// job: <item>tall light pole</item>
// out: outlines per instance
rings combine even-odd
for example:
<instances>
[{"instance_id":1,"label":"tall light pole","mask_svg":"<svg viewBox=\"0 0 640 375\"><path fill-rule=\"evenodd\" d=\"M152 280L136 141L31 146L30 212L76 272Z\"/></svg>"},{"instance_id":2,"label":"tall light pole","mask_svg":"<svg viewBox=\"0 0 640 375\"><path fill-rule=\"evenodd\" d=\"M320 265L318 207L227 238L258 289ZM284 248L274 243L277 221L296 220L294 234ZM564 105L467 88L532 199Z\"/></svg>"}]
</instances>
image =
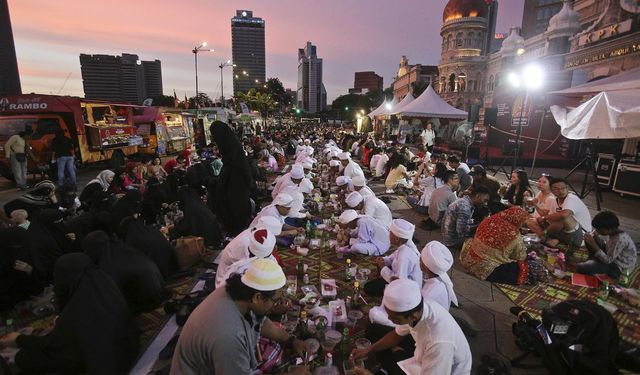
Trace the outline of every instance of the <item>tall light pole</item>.
<instances>
[{"instance_id":1,"label":"tall light pole","mask_svg":"<svg viewBox=\"0 0 640 375\"><path fill-rule=\"evenodd\" d=\"M512 173L516 168L520 150L520 140L522 128L527 102L529 100L530 92L541 88L544 82L544 74L542 68L534 63L529 65L525 66L523 70L519 72L510 72L507 77L513 88L520 89L524 89L525 95L520 107L520 114L517 124L515 146L512 167ZM514 113L512 111L512 123ZM531 108L533 109L533 104L531 104ZM527 112L527 117L530 115Z\"/></svg>"},{"instance_id":2,"label":"tall light pole","mask_svg":"<svg viewBox=\"0 0 640 375\"><path fill-rule=\"evenodd\" d=\"M207 43L206 41L195 47L194 47L192 51L194 53L195 67L195 86L196 94L195 98L196 112L196 123L199 123L199 117L198 119L199 111L199 98L198 75L198 61L197 57L199 52L206 51L213 52L213 49L206 49Z\"/></svg>"},{"instance_id":3,"label":"tall light pole","mask_svg":"<svg viewBox=\"0 0 640 375\"><path fill-rule=\"evenodd\" d=\"M229 66L236 67L236 64L232 64L231 60L227 60L226 62L220 64L219 66L220 70L221 84L221 98L222 106L225 107L224 93L223 82L223 68Z\"/></svg>"}]
</instances>

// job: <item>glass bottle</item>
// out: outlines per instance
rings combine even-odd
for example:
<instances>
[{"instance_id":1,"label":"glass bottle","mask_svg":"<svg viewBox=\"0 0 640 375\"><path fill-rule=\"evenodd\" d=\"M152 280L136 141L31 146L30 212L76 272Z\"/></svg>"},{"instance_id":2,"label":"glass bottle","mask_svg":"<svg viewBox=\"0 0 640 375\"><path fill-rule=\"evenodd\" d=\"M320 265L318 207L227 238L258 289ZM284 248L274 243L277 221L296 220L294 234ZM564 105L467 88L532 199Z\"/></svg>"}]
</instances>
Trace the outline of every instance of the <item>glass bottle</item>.
<instances>
[{"instance_id":1,"label":"glass bottle","mask_svg":"<svg viewBox=\"0 0 640 375\"><path fill-rule=\"evenodd\" d=\"M598 294L599 298L606 301L608 298L610 290L609 286L609 282L605 280L602 283Z\"/></svg>"},{"instance_id":2,"label":"glass bottle","mask_svg":"<svg viewBox=\"0 0 640 375\"><path fill-rule=\"evenodd\" d=\"M354 284L353 294L351 303L353 308L357 308L359 306L360 296L360 285L358 281L355 281Z\"/></svg>"},{"instance_id":3,"label":"glass bottle","mask_svg":"<svg viewBox=\"0 0 640 375\"><path fill-rule=\"evenodd\" d=\"M298 260L297 267L297 273L298 279L302 280L304 277L304 263L301 256L300 256Z\"/></svg>"},{"instance_id":4,"label":"glass bottle","mask_svg":"<svg viewBox=\"0 0 640 375\"><path fill-rule=\"evenodd\" d=\"M349 357L351 353L351 345L349 333L349 328L345 327L343 330L341 344L341 352L343 360L347 360Z\"/></svg>"},{"instance_id":5,"label":"glass bottle","mask_svg":"<svg viewBox=\"0 0 640 375\"><path fill-rule=\"evenodd\" d=\"M347 281L351 281L352 277L351 276L350 270L351 266L351 259L349 258L346 259L345 276L345 280Z\"/></svg>"}]
</instances>

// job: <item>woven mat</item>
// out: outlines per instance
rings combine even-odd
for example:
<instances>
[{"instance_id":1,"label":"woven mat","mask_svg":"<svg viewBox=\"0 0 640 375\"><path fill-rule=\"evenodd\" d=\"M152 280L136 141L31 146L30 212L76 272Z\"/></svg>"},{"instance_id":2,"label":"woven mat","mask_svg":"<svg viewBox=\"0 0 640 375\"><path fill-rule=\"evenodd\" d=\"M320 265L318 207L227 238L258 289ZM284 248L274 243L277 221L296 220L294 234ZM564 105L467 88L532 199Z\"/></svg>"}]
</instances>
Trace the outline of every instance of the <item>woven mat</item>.
<instances>
[{"instance_id":1,"label":"woven mat","mask_svg":"<svg viewBox=\"0 0 640 375\"><path fill-rule=\"evenodd\" d=\"M532 286L520 286L501 284L496 284L506 295L513 302L524 309L538 319L543 309L552 303L578 299L596 302L597 290L573 285L569 279L557 279L552 277L548 282ZM619 332L622 338L636 346L640 346L640 312L612 294L606 301L613 304L619 308L613 315L618 327ZM640 270L637 266L631 276L630 286L635 289L640 288ZM626 311L631 310L636 313L631 314L622 312L621 309Z\"/></svg>"},{"instance_id":2,"label":"woven mat","mask_svg":"<svg viewBox=\"0 0 640 375\"><path fill-rule=\"evenodd\" d=\"M347 256L342 259L338 259L334 251L329 251L311 250L307 256L302 257L304 263L308 266L307 273L309 276L310 284L314 285L320 290L320 282L318 277L320 269L321 278L330 278L335 279L338 287L338 298L344 298L353 294L353 281L349 282L345 282L345 268ZM364 336L364 331L369 322L368 315L370 308L381 304L381 298L368 296L363 291L363 296L369 304L365 305L360 301L362 305L358 308L364 313L364 317L358 323L356 327L353 339L359 338ZM286 248L280 248L278 253L284 265L283 269L287 275L296 274L297 263L300 256L293 250ZM377 267L372 261L375 257L368 256L357 254L349 254L350 261L358 265L358 269L367 268L371 270L369 281L378 277ZM322 257L322 264L320 267L320 260Z\"/></svg>"}]
</instances>

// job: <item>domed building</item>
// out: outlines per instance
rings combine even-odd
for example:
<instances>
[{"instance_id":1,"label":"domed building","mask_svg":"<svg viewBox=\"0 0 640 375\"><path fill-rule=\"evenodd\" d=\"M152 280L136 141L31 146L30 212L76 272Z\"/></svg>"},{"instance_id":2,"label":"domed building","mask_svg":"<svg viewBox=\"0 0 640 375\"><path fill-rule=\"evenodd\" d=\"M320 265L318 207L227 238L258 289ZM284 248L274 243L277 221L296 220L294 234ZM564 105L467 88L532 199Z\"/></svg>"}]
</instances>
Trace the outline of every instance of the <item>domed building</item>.
<instances>
[{"instance_id":1,"label":"domed building","mask_svg":"<svg viewBox=\"0 0 640 375\"><path fill-rule=\"evenodd\" d=\"M444 100L459 109L468 110L472 104L482 105L486 65L486 58L490 41L494 31L495 11L491 1L481 0L450 0L445 7L443 13L443 23L441 27L442 46L441 55L438 67L439 77L436 89Z\"/></svg>"}]
</instances>

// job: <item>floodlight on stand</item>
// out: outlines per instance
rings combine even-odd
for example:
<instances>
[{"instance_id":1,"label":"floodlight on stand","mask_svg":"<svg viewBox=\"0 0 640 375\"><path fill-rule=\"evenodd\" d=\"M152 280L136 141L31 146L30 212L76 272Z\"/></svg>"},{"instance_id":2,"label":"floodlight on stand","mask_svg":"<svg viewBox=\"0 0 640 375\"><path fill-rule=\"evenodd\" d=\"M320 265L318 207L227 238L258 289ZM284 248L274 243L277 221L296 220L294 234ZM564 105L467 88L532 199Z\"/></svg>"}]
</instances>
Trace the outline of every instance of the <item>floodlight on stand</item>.
<instances>
[{"instance_id":1,"label":"floodlight on stand","mask_svg":"<svg viewBox=\"0 0 640 375\"><path fill-rule=\"evenodd\" d=\"M524 83L527 89L538 89L542 87L543 83L543 78L544 74L541 67L535 64L530 64L525 67L523 71L523 75Z\"/></svg>"},{"instance_id":2,"label":"floodlight on stand","mask_svg":"<svg viewBox=\"0 0 640 375\"><path fill-rule=\"evenodd\" d=\"M508 72L507 78L510 83L513 87L517 88L521 86L521 81L517 74L514 72L510 72L509 74Z\"/></svg>"}]
</instances>

